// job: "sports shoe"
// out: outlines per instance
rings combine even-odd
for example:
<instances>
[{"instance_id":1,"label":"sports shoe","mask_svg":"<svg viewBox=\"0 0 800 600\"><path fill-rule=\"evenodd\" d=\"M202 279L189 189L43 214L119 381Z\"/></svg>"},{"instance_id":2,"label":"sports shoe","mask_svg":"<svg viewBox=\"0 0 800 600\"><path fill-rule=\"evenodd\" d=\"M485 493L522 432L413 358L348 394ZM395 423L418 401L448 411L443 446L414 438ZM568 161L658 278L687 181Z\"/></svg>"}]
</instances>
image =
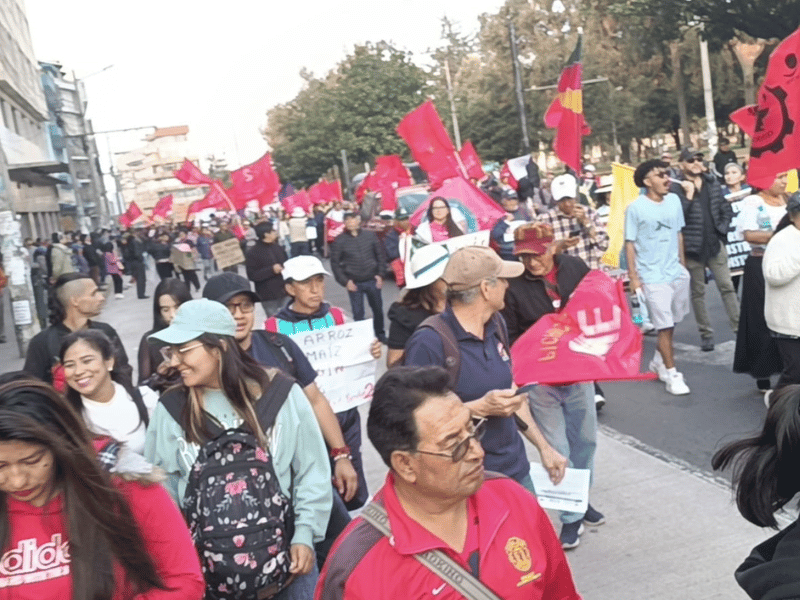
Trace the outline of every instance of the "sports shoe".
<instances>
[{"instance_id":1,"label":"sports shoe","mask_svg":"<svg viewBox=\"0 0 800 600\"><path fill-rule=\"evenodd\" d=\"M651 334L655 334L655 326L649 321L645 321L641 324L640 328L643 334L646 335Z\"/></svg>"},{"instance_id":2,"label":"sports shoe","mask_svg":"<svg viewBox=\"0 0 800 600\"><path fill-rule=\"evenodd\" d=\"M658 352L656 352L656 356L650 361L649 366L649 370L657 374L660 381L667 382L668 378L667 368L665 366Z\"/></svg>"},{"instance_id":3,"label":"sports shoe","mask_svg":"<svg viewBox=\"0 0 800 600\"><path fill-rule=\"evenodd\" d=\"M702 352L708 352L713 351L715 347L714 345L713 338L702 338L700 347Z\"/></svg>"},{"instance_id":4,"label":"sports shoe","mask_svg":"<svg viewBox=\"0 0 800 600\"><path fill-rule=\"evenodd\" d=\"M676 371L674 374L667 374L668 376L666 382L666 391L673 395L686 395L690 393L690 390L685 382L682 374Z\"/></svg>"},{"instance_id":5,"label":"sports shoe","mask_svg":"<svg viewBox=\"0 0 800 600\"><path fill-rule=\"evenodd\" d=\"M606 400L603 395L599 394L595 394L594 398L595 402L595 407L597 411L598 411L603 408L606 402Z\"/></svg>"},{"instance_id":6,"label":"sports shoe","mask_svg":"<svg viewBox=\"0 0 800 600\"><path fill-rule=\"evenodd\" d=\"M563 549L571 549L577 547L580 542L579 537L584 531L583 522L580 520L573 523L563 524L560 535L560 541Z\"/></svg>"},{"instance_id":7,"label":"sports shoe","mask_svg":"<svg viewBox=\"0 0 800 600\"><path fill-rule=\"evenodd\" d=\"M598 511L593 507L589 503L587 510L582 519L584 523L590 526L597 526L601 525L605 523L605 518L603 514Z\"/></svg>"},{"instance_id":8,"label":"sports shoe","mask_svg":"<svg viewBox=\"0 0 800 600\"><path fill-rule=\"evenodd\" d=\"M773 390L772 391L771 389L764 392L764 402L767 409L771 408L770 407L770 403L771 397Z\"/></svg>"},{"instance_id":9,"label":"sports shoe","mask_svg":"<svg viewBox=\"0 0 800 600\"><path fill-rule=\"evenodd\" d=\"M123 299L124 298L124 294L120 293L116 293L118 294L115 294L115 298L119 299Z\"/></svg>"}]
</instances>

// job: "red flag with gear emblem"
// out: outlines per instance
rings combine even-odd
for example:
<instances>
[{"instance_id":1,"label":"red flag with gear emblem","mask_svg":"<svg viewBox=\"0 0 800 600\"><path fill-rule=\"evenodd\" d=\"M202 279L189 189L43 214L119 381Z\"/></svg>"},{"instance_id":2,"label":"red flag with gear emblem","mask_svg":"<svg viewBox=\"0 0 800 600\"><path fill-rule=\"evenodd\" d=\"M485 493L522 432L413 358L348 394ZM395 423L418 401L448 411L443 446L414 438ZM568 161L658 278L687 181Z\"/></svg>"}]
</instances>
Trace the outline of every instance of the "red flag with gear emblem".
<instances>
[{"instance_id":1,"label":"red flag with gear emblem","mask_svg":"<svg viewBox=\"0 0 800 600\"><path fill-rule=\"evenodd\" d=\"M573 292L566 305L560 311L545 315L532 326L512 345L511 352L514 381L518 386L534 383L546 385L562 385L579 382L606 380L626 380L655 379L655 373L639 373L642 353L642 332L633 324L621 280L615 280L605 273L595 270L586 274Z\"/></svg>"},{"instance_id":2,"label":"red flag with gear emblem","mask_svg":"<svg viewBox=\"0 0 800 600\"><path fill-rule=\"evenodd\" d=\"M132 201L129 206L125 213L119 216L118 220L123 227L128 228L132 225L133 222L143 215L141 210L135 201Z\"/></svg>"},{"instance_id":3,"label":"red flag with gear emblem","mask_svg":"<svg viewBox=\"0 0 800 600\"><path fill-rule=\"evenodd\" d=\"M545 127L557 129L553 144L556 155L576 172L580 172L581 160L582 136L591 134L591 129L584 119L582 101L582 65L581 61L582 35L579 35L577 44L560 76L557 88L559 93L548 109L544 117Z\"/></svg>"},{"instance_id":4,"label":"red flag with gear emblem","mask_svg":"<svg viewBox=\"0 0 800 600\"><path fill-rule=\"evenodd\" d=\"M745 106L730 115L731 120L739 125L752 139L747 179L749 184L762 189L770 187L777 174L800 167L800 28L778 45L770 56L765 79L759 90L756 105Z\"/></svg>"}]
</instances>

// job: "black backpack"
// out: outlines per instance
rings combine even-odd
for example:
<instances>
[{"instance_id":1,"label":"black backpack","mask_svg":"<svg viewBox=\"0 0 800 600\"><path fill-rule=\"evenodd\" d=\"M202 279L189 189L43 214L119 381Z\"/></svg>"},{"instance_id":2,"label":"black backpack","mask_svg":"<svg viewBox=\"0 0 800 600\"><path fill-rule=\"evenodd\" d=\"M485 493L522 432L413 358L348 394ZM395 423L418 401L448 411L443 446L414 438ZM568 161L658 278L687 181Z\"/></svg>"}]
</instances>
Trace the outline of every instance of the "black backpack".
<instances>
[{"instance_id":1,"label":"black backpack","mask_svg":"<svg viewBox=\"0 0 800 600\"><path fill-rule=\"evenodd\" d=\"M275 595L290 582L290 549L294 520L291 498L281 490L268 448L261 448L255 435L242 427L225 430L208 418L206 424L213 438L202 446L190 473L183 502L183 512L199 555L206 584L205 599L267 599ZM275 371L268 389L256 404L255 411L262 430L266 432L272 426L295 381L279 371ZM185 401L181 394L168 394L161 398L170 414L180 423Z\"/></svg>"}]
</instances>

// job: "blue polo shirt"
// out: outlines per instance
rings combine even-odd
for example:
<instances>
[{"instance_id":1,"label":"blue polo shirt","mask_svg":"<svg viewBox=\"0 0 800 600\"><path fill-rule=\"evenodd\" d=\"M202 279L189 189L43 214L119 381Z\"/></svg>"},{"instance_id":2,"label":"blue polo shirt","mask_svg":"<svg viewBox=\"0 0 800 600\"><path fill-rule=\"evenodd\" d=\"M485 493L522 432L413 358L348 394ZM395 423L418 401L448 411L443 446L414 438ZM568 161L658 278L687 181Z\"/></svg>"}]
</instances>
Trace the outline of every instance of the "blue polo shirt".
<instances>
[{"instance_id":1,"label":"blue polo shirt","mask_svg":"<svg viewBox=\"0 0 800 600\"><path fill-rule=\"evenodd\" d=\"M453 331L461 352L461 362L457 385L454 391L463 402L475 400L492 390L512 388L512 376L509 349L503 344L501 335L493 321L487 322L483 340L464 330L448 306L441 316ZM486 453L484 464L487 470L499 472L518 481L528 475L530 469L525 450L515 419L511 417L488 417L487 428L482 444ZM442 338L432 328L417 329L406 344L404 363L410 366L445 366L445 354Z\"/></svg>"}]
</instances>

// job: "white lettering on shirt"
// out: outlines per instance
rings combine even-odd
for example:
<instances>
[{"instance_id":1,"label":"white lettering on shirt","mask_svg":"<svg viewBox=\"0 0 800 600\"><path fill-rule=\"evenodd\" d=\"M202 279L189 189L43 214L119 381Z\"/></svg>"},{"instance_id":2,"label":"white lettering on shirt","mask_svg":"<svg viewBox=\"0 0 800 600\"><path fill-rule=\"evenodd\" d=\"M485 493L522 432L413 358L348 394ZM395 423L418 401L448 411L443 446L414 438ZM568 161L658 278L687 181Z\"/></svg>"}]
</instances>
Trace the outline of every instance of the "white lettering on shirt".
<instances>
[{"instance_id":1,"label":"white lettering on shirt","mask_svg":"<svg viewBox=\"0 0 800 600\"><path fill-rule=\"evenodd\" d=\"M0 589L10 587L47 580L69 575L70 571L69 541L62 542L61 533L52 534L50 542L37 547L37 538L32 538L19 541L16 549L7 551L0 559Z\"/></svg>"}]
</instances>

